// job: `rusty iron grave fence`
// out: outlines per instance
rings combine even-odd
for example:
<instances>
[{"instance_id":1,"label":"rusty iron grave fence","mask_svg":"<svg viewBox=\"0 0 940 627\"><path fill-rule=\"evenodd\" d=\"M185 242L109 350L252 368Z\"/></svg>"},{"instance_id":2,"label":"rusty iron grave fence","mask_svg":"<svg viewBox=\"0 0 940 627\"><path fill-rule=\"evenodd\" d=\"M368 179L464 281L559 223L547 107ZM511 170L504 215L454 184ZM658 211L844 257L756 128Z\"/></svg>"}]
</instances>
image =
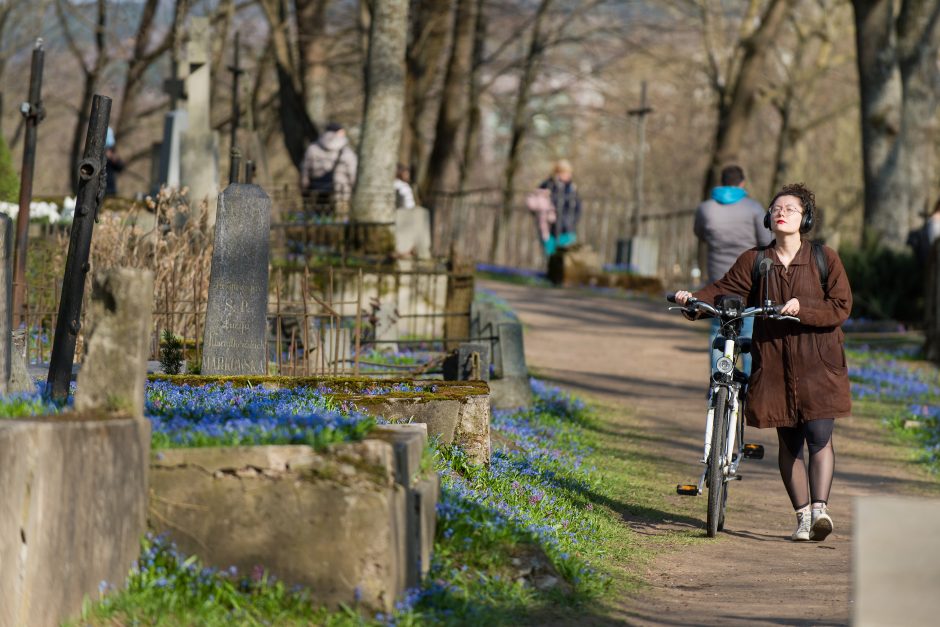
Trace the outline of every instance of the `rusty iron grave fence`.
<instances>
[{"instance_id":1,"label":"rusty iron grave fence","mask_svg":"<svg viewBox=\"0 0 940 627\"><path fill-rule=\"evenodd\" d=\"M266 374L293 376L342 375L383 376L427 375L437 373L445 355L460 341L468 341L470 308L453 309L453 285L461 283L472 291L472 276L438 270L402 270L329 267L292 270L276 269L272 272L265 341L267 358ZM183 358L190 364L200 364L207 303L208 275L196 272L185 281L171 275L156 286L149 359L160 360L162 332L166 329L183 340ZM52 278L27 284L27 362L34 366L47 364L56 323L61 279ZM76 361L83 359L84 337L80 330L76 350Z\"/></svg>"}]
</instances>

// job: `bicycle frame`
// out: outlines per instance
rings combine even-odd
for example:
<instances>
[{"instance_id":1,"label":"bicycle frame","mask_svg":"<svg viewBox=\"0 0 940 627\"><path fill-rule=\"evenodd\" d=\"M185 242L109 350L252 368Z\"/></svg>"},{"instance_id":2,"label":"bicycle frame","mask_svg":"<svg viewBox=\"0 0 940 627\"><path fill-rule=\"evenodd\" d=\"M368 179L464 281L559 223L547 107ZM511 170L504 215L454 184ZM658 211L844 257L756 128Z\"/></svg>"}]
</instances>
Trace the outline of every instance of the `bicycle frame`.
<instances>
[{"instance_id":1,"label":"bicycle frame","mask_svg":"<svg viewBox=\"0 0 940 627\"><path fill-rule=\"evenodd\" d=\"M708 510L706 533L710 538L723 529L727 496L727 482L742 479L737 470L744 457L763 458L763 446L756 444L745 444L743 437L744 429L743 418L748 376L736 367L739 355L750 351L750 339L740 337L744 317L759 316L769 319L800 321L796 317L780 315L780 308L765 300L764 306L744 308L742 297L719 297L717 308L690 297L684 307L677 307L688 313L704 314L720 321L719 334L713 343L712 349L720 347L723 355L716 361L711 377L703 456L701 461L706 466L697 485L677 485L679 495L700 495L708 488ZM666 298L675 303L674 294Z\"/></svg>"}]
</instances>

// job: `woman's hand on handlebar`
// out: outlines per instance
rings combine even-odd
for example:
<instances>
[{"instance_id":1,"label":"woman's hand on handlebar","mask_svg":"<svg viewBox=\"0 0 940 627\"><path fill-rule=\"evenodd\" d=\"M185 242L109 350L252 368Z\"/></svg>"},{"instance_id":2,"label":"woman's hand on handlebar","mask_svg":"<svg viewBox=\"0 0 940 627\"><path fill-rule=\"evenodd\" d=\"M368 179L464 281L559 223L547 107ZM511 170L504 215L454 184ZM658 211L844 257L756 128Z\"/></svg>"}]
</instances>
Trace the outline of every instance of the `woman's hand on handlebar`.
<instances>
[{"instance_id":1,"label":"woman's hand on handlebar","mask_svg":"<svg viewBox=\"0 0 940 627\"><path fill-rule=\"evenodd\" d=\"M790 298L784 305L780 307L779 313L782 315L797 316L800 311L800 304L797 298Z\"/></svg>"},{"instance_id":2,"label":"woman's hand on handlebar","mask_svg":"<svg viewBox=\"0 0 940 627\"><path fill-rule=\"evenodd\" d=\"M689 291L682 290L675 292L674 298L676 303L680 305L684 306L692 295Z\"/></svg>"}]
</instances>

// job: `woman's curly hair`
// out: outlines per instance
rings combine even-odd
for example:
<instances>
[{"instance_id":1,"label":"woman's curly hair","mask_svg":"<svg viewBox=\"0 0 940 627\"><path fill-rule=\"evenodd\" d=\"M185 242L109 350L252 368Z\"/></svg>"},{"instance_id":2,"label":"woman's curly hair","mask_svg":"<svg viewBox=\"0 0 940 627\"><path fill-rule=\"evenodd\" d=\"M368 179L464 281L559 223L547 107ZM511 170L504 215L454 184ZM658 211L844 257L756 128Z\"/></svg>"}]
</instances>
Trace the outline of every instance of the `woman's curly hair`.
<instances>
[{"instance_id":1,"label":"woman's curly hair","mask_svg":"<svg viewBox=\"0 0 940 627\"><path fill-rule=\"evenodd\" d=\"M815 194L802 183L792 183L783 186L776 194L770 204L771 208L778 198L784 196L793 196L798 198L805 213L810 213L815 214Z\"/></svg>"}]
</instances>

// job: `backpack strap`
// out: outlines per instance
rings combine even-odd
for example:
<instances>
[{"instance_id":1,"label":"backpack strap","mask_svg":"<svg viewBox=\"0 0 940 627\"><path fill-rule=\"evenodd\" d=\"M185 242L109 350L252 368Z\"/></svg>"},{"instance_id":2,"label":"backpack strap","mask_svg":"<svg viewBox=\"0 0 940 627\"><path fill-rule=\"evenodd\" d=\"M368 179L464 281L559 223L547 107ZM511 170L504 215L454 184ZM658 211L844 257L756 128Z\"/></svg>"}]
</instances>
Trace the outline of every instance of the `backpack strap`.
<instances>
[{"instance_id":1,"label":"backpack strap","mask_svg":"<svg viewBox=\"0 0 940 627\"><path fill-rule=\"evenodd\" d=\"M822 244L813 241L812 246L812 253L819 272L820 280L820 286L823 292L824 296L828 293L828 284L829 272L827 260Z\"/></svg>"},{"instance_id":2,"label":"backpack strap","mask_svg":"<svg viewBox=\"0 0 940 627\"><path fill-rule=\"evenodd\" d=\"M827 258L822 244L816 242L812 242L812 254L818 270L820 278L820 286L825 296L828 292L828 284L829 272ZM759 266L761 262L767 255L768 246L759 248L752 267L752 283L756 284L759 280Z\"/></svg>"}]
</instances>

